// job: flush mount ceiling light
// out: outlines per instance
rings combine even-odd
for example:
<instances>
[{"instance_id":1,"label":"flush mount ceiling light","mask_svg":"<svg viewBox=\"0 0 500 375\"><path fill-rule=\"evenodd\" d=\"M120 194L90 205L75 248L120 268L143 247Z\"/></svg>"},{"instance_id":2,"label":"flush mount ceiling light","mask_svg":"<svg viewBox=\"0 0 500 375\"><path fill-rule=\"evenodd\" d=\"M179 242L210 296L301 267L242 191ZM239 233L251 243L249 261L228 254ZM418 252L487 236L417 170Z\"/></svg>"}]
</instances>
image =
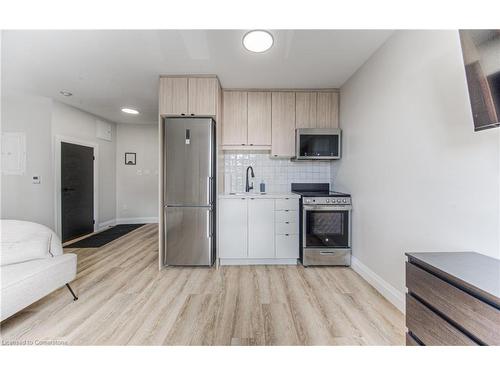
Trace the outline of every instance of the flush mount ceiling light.
<instances>
[{"instance_id":1,"label":"flush mount ceiling light","mask_svg":"<svg viewBox=\"0 0 500 375\"><path fill-rule=\"evenodd\" d=\"M243 44L245 48L249 51L259 53L265 52L271 48L274 42L273 37L269 32L262 30L253 30L245 34L243 38Z\"/></svg>"},{"instance_id":2,"label":"flush mount ceiling light","mask_svg":"<svg viewBox=\"0 0 500 375\"><path fill-rule=\"evenodd\" d=\"M60 94L66 97L67 97L74 95L70 92L66 90L62 90L61 89Z\"/></svg>"},{"instance_id":3,"label":"flush mount ceiling light","mask_svg":"<svg viewBox=\"0 0 500 375\"><path fill-rule=\"evenodd\" d=\"M131 114L135 115L139 114L139 111L134 109L128 108L122 108L121 111L128 114Z\"/></svg>"}]
</instances>

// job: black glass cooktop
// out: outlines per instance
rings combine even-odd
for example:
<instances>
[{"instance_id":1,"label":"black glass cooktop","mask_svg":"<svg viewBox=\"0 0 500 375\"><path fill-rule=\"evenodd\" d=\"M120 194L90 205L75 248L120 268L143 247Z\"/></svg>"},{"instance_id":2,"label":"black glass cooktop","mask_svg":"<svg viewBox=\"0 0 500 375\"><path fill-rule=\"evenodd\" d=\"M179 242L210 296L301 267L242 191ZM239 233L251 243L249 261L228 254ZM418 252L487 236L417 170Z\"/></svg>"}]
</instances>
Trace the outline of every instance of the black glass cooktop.
<instances>
[{"instance_id":1,"label":"black glass cooktop","mask_svg":"<svg viewBox=\"0 0 500 375\"><path fill-rule=\"evenodd\" d=\"M350 197L350 194L340 192L330 191L330 185L327 183L291 183L291 191L302 196L307 197Z\"/></svg>"}]
</instances>

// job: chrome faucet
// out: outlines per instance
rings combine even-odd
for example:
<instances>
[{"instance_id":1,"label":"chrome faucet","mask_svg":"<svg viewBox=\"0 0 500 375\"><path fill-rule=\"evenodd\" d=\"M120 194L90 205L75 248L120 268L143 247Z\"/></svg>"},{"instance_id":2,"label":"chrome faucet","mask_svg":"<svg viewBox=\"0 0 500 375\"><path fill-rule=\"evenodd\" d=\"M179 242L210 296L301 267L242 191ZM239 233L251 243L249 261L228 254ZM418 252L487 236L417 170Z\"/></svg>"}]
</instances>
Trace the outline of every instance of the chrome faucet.
<instances>
[{"instance_id":1,"label":"chrome faucet","mask_svg":"<svg viewBox=\"0 0 500 375\"><path fill-rule=\"evenodd\" d=\"M248 172L250 169L251 173L251 177L253 178L255 177L254 172L252 166L248 166L246 170L246 182L245 191L248 192L254 188L253 185L253 181L250 185L249 183L249 179Z\"/></svg>"}]
</instances>

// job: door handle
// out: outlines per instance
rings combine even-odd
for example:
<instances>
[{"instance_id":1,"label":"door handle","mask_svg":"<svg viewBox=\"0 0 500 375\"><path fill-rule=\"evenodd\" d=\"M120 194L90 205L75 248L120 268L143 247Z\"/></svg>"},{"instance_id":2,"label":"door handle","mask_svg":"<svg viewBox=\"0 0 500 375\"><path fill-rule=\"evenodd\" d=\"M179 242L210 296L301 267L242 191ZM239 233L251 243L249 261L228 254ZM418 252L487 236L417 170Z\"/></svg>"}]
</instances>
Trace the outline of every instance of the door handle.
<instances>
[{"instance_id":1,"label":"door handle","mask_svg":"<svg viewBox=\"0 0 500 375\"><path fill-rule=\"evenodd\" d=\"M330 255L335 254L335 251L320 251L320 255Z\"/></svg>"},{"instance_id":2,"label":"door handle","mask_svg":"<svg viewBox=\"0 0 500 375\"><path fill-rule=\"evenodd\" d=\"M211 177L207 177L207 195L207 201L210 206L212 203L212 179Z\"/></svg>"},{"instance_id":3,"label":"door handle","mask_svg":"<svg viewBox=\"0 0 500 375\"><path fill-rule=\"evenodd\" d=\"M75 188L62 188L62 191L65 192L71 191L75 191Z\"/></svg>"}]
</instances>

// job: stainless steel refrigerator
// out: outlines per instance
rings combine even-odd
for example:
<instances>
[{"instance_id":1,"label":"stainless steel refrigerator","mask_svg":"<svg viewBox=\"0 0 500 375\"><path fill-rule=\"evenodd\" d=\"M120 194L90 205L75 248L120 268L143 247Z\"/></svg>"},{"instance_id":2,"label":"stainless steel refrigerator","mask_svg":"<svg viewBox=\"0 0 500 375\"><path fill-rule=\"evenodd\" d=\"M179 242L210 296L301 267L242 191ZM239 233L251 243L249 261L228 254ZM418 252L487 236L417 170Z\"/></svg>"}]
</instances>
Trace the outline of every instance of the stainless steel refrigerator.
<instances>
[{"instance_id":1,"label":"stainless steel refrigerator","mask_svg":"<svg viewBox=\"0 0 500 375\"><path fill-rule=\"evenodd\" d=\"M167 118L163 120L165 141L164 156L164 180L165 248L165 265L194 266L209 266L213 264L215 251L215 185L215 124L212 118Z\"/></svg>"}]
</instances>

